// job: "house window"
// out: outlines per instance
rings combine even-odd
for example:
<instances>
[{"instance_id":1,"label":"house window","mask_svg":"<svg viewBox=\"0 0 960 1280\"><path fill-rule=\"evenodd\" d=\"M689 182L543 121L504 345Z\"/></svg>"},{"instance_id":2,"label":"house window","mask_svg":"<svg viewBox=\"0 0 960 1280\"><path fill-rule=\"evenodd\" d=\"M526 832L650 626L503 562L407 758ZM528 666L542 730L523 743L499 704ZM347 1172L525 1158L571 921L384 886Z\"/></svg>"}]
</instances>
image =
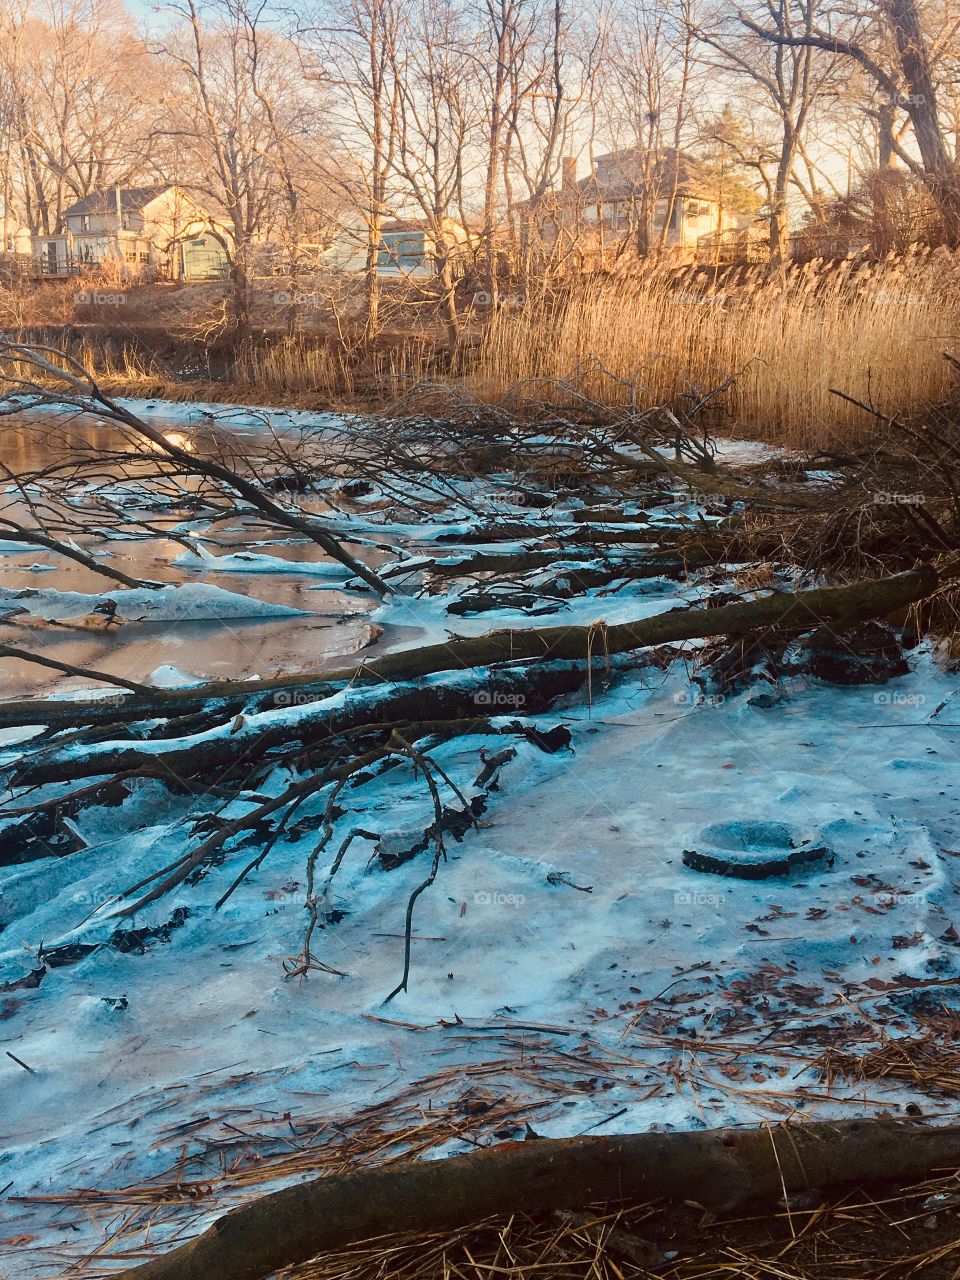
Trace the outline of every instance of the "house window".
<instances>
[{"instance_id":1,"label":"house window","mask_svg":"<svg viewBox=\"0 0 960 1280\"><path fill-rule=\"evenodd\" d=\"M415 232L411 233L388 233L383 236L382 247L378 256L378 267L394 267L407 271L415 270L425 265L426 259L426 242L422 233Z\"/></svg>"},{"instance_id":2,"label":"house window","mask_svg":"<svg viewBox=\"0 0 960 1280\"><path fill-rule=\"evenodd\" d=\"M85 232L90 232L90 216L86 214L82 214L79 219L80 225L80 231Z\"/></svg>"},{"instance_id":3,"label":"house window","mask_svg":"<svg viewBox=\"0 0 960 1280\"><path fill-rule=\"evenodd\" d=\"M670 216L667 230L675 231L678 227L680 200L676 199L671 203L665 199L660 199L657 203L653 221L655 229L659 231L663 229L668 207L670 204Z\"/></svg>"},{"instance_id":4,"label":"house window","mask_svg":"<svg viewBox=\"0 0 960 1280\"><path fill-rule=\"evenodd\" d=\"M667 201L659 201L656 210L654 218L654 226L657 231L662 230L667 210ZM668 226L668 230L675 231L678 226L680 201L676 200L672 204Z\"/></svg>"}]
</instances>

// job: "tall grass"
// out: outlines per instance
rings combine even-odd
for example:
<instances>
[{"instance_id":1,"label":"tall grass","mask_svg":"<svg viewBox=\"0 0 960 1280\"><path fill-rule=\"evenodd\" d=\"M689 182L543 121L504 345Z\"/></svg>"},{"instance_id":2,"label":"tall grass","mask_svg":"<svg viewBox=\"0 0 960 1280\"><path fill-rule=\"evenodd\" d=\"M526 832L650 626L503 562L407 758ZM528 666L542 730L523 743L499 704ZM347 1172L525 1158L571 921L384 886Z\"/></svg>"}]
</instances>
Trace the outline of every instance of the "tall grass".
<instances>
[{"instance_id":1,"label":"tall grass","mask_svg":"<svg viewBox=\"0 0 960 1280\"><path fill-rule=\"evenodd\" d=\"M339 352L329 345L286 339L270 346L255 348L241 356L234 366L231 382L259 390L265 396L277 396L285 399L311 393L327 396L352 394L353 390L349 367Z\"/></svg>"},{"instance_id":2,"label":"tall grass","mask_svg":"<svg viewBox=\"0 0 960 1280\"><path fill-rule=\"evenodd\" d=\"M97 341L64 333L56 328L25 329L16 335L16 340L28 348L39 347L48 351L59 352L82 367L107 392L147 398L160 397L175 399L189 399L189 385L175 382L129 343L109 339ZM43 375L32 362L5 358L2 364L3 378L22 379L53 389L63 385L58 378ZM50 362L74 373L66 361L62 362L53 354ZM0 382L0 391L7 391L7 387Z\"/></svg>"},{"instance_id":3,"label":"tall grass","mask_svg":"<svg viewBox=\"0 0 960 1280\"><path fill-rule=\"evenodd\" d=\"M102 334L95 337L35 329L18 335L27 346L38 343L57 348L74 359L110 394L181 401L195 401L272 403L304 407L350 407L388 402L421 379L436 375L438 362L444 362L441 344L409 339L378 349L359 349L348 353L341 344L308 337L285 338L266 344L248 347L232 359L222 358L219 377L190 355L190 349L184 345L183 361L194 366L187 377L175 370L176 358L161 360L132 342ZM10 374L35 377L35 368L8 361Z\"/></svg>"},{"instance_id":4,"label":"tall grass","mask_svg":"<svg viewBox=\"0 0 960 1280\"><path fill-rule=\"evenodd\" d=\"M892 414L907 413L946 396L951 384L951 370L941 354L960 340L960 262L948 252L918 250L877 263L816 261L775 272L757 267L716 273L700 267L681 273L655 269L640 277L598 279L577 284L552 302L499 311L464 376L476 395L492 399L520 380L569 379L578 371L586 392L608 403L679 404L735 378L723 397L725 427L741 434L805 448L854 443L870 434L871 418L830 392L834 387ZM538 394L564 401L563 390L545 387Z\"/></svg>"},{"instance_id":5,"label":"tall grass","mask_svg":"<svg viewBox=\"0 0 960 1280\"><path fill-rule=\"evenodd\" d=\"M656 266L640 274L584 278L514 308L509 302L488 321L472 319L452 360L440 330L385 334L373 345L335 335L274 336L250 345L240 355L211 357L201 344L172 338L164 357L154 356L131 320L133 303L124 308L117 330L79 333L72 327L23 331L23 339L65 346L110 392L135 396L287 404L305 407L374 407L393 401L417 381L460 383L481 399L495 399L520 382L528 394L568 406L570 398L558 384L575 378L586 393L606 403L684 406L732 380L719 401L717 429L807 449L850 446L868 437L874 425L870 416L830 392L834 387L891 415L910 413L946 397L952 388L951 367L941 354L960 347L960 257L945 250L917 250L876 263L815 261L775 271L764 267L670 269Z\"/></svg>"}]
</instances>

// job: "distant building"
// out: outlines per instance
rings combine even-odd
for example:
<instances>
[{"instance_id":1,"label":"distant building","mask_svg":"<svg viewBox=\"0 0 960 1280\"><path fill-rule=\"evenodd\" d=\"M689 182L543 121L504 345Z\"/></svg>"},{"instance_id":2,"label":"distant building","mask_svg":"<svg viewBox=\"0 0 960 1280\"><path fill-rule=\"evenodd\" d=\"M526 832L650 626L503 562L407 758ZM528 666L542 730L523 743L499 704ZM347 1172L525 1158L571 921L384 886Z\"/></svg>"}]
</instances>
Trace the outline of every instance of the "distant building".
<instances>
[{"instance_id":1,"label":"distant building","mask_svg":"<svg viewBox=\"0 0 960 1280\"><path fill-rule=\"evenodd\" d=\"M438 250L433 234L424 220L396 220L384 224L381 230L381 246L378 254L377 269L379 275L431 275L435 273ZM471 241L470 232L454 219L446 218L442 221L443 233L447 242L446 250L453 257L455 270L463 263Z\"/></svg>"},{"instance_id":2,"label":"distant building","mask_svg":"<svg viewBox=\"0 0 960 1280\"><path fill-rule=\"evenodd\" d=\"M691 260L710 239L741 227L742 219L734 208L726 207L718 184L691 155L674 149L648 150L633 148L597 156L592 173L578 181L576 157L564 158L561 188L550 190L536 202L526 202L526 236L536 235L545 249L574 248L587 264L602 265L631 250L643 254L661 248L680 260Z\"/></svg>"},{"instance_id":3,"label":"distant building","mask_svg":"<svg viewBox=\"0 0 960 1280\"><path fill-rule=\"evenodd\" d=\"M30 230L26 225L22 224L13 212L6 209L1 199L0 202L0 255L13 256L18 258L29 257L32 251L32 238Z\"/></svg>"},{"instance_id":4,"label":"distant building","mask_svg":"<svg viewBox=\"0 0 960 1280\"><path fill-rule=\"evenodd\" d=\"M415 219L396 219L383 222L375 262L376 275L386 278L411 277L429 277L435 275L438 249L427 221ZM299 246L307 255L306 269L321 271L325 270L351 275L366 272L369 231L367 221L354 214L330 226L317 242ZM472 233L453 218L443 218L441 224L455 276L461 274L474 241ZM276 261L274 274L281 274L289 268L281 246L272 246ZM269 254L263 253L260 262L266 265Z\"/></svg>"},{"instance_id":5,"label":"distant building","mask_svg":"<svg viewBox=\"0 0 960 1280\"><path fill-rule=\"evenodd\" d=\"M166 279L203 280L222 278L229 270L228 233L196 200L176 185L164 184L146 187L117 187L87 195L67 208L64 213L65 230L57 235L34 235L32 243L37 273L45 277L61 278L112 265L137 274L148 270Z\"/></svg>"}]
</instances>

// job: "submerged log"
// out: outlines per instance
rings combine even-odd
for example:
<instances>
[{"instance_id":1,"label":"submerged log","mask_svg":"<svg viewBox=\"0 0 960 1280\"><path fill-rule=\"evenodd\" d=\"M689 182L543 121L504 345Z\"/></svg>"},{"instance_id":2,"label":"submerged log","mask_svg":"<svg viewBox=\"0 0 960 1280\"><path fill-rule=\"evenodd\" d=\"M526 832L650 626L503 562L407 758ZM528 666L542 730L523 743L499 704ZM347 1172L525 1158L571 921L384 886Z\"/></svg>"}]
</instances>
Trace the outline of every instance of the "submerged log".
<instances>
[{"instance_id":1,"label":"submerged log","mask_svg":"<svg viewBox=\"0 0 960 1280\"><path fill-rule=\"evenodd\" d=\"M270 1194L229 1212L193 1241L151 1261L120 1273L116 1280L261 1280L277 1269L367 1239L395 1232L448 1230L497 1214L577 1208L593 1203L666 1197L691 1200L722 1212L755 1200L777 1198L788 1192L881 1180L921 1178L934 1168L955 1169L960 1163L960 1127L928 1128L911 1121L877 1119L787 1125L750 1130L733 1129L513 1142L463 1156L433 1161L408 1161L340 1176L323 1177Z\"/></svg>"}]
</instances>

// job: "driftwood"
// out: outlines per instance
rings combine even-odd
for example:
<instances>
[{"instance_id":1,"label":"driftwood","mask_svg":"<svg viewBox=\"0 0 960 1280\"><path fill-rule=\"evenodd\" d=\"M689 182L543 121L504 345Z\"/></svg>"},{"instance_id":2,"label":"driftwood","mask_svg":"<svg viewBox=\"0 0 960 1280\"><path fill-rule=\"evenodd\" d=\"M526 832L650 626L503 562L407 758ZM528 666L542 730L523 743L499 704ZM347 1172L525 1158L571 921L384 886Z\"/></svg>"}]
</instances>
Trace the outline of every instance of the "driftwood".
<instances>
[{"instance_id":1,"label":"driftwood","mask_svg":"<svg viewBox=\"0 0 960 1280\"><path fill-rule=\"evenodd\" d=\"M498 1214L577 1208L591 1203L664 1197L693 1200L716 1211L727 1211L754 1200L775 1199L797 1190L892 1179L918 1179L934 1169L960 1166L960 1127L928 1128L913 1122L883 1118L860 1121L818 1122L748 1130L730 1129L504 1143L488 1150L438 1161L412 1161L320 1179L272 1193L226 1214L195 1240L147 1263L120 1273L116 1280L260 1280L277 1269L362 1240L398 1231L437 1232Z\"/></svg>"}]
</instances>

